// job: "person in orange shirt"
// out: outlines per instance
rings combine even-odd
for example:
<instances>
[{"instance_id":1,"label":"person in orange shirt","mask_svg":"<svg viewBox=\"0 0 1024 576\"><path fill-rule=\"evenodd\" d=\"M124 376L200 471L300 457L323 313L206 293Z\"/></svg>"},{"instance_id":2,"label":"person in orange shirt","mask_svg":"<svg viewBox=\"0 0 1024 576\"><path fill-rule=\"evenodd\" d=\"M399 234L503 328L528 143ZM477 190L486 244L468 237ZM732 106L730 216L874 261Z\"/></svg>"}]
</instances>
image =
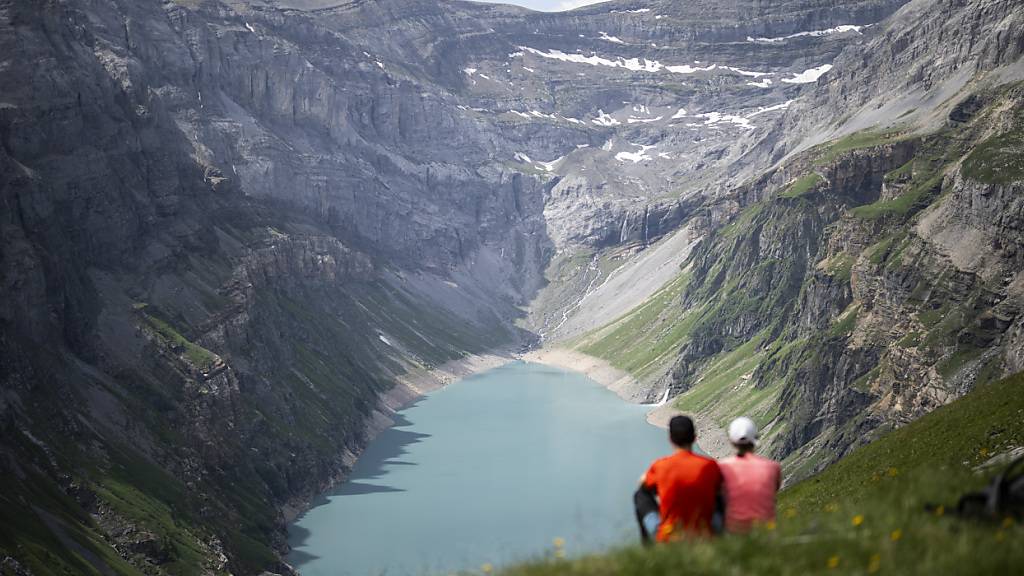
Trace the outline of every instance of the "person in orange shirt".
<instances>
[{"instance_id":1,"label":"person in orange shirt","mask_svg":"<svg viewBox=\"0 0 1024 576\"><path fill-rule=\"evenodd\" d=\"M641 479L641 485L633 497L642 540L649 543L652 532L657 542L668 542L692 536L707 536L713 533L712 520L720 501L719 496L722 483L722 475L718 465L714 460L694 453L692 449L697 436L693 421L687 416L676 416L669 421L669 435L671 443L677 448L675 453L654 462Z\"/></svg>"},{"instance_id":2,"label":"person in orange shirt","mask_svg":"<svg viewBox=\"0 0 1024 576\"><path fill-rule=\"evenodd\" d=\"M759 433L754 422L749 418L741 417L731 423L728 430L729 439L737 451L737 455L722 460L719 464L724 480L724 497L726 506L725 519L725 530L734 533L748 532L755 523L767 523L775 520L776 510L776 495L781 485L781 465L777 462L760 456L754 453Z\"/></svg>"}]
</instances>

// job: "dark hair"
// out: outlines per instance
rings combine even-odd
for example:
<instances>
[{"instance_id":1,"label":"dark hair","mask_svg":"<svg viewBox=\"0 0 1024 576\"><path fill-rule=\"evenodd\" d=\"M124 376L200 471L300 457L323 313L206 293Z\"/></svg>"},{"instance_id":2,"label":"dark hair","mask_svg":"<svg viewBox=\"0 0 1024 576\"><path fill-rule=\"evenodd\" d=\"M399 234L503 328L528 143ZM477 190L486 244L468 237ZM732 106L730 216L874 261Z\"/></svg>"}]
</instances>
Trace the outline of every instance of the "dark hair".
<instances>
[{"instance_id":1,"label":"dark hair","mask_svg":"<svg viewBox=\"0 0 1024 576\"><path fill-rule=\"evenodd\" d=\"M695 426L692 419L686 416L674 416L669 423L669 435L672 443L679 447L683 447L692 445L696 438Z\"/></svg>"}]
</instances>

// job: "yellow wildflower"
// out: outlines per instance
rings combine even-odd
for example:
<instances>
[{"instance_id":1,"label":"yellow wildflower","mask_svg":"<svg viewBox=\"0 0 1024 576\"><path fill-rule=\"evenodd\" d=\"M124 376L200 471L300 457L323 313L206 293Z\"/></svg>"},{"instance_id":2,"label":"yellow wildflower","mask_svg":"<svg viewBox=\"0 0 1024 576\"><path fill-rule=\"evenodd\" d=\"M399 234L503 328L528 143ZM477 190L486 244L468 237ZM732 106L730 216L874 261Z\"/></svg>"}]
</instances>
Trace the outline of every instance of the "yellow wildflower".
<instances>
[{"instance_id":1,"label":"yellow wildflower","mask_svg":"<svg viewBox=\"0 0 1024 576\"><path fill-rule=\"evenodd\" d=\"M864 520L864 516L859 514L855 515L852 519L852 523L854 527L859 526L863 524Z\"/></svg>"},{"instance_id":2,"label":"yellow wildflower","mask_svg":"<svg viewBox=\"0 0 1024 576\"><path fill-rule=\"evenodd\" d=\"M899 472L897 468L893 467L892 467L888 469L888 474L890 477L894 477L898 476Z\"/></svg>"},{"instance_id":3,"label":"yellow wildflower","mask_svg":"<svg viewBox=\"0 0 1024 576\"><path fill-rule=\"evenodd\" d=\"M554 538L553 543L556 548L561 548L565 546L565 540L561 537L558 537Z\"/></svg>"},{"instance_id":4,"label":"yellow wildflower","mask_svg":"<svg viewBox=\"0 0 1024 576\"><path fill-rule=\"evenodd\" d=\"M945 509L943 505L941 505L936 508L934 512L936 516L943 516L945 511Z\"/></svg>"},{"instance_id":5,"label":"yellow wildflower","mask_svg":"<svg viewBox=\"0 0 1024 576\"><path fill-rule=\"evenodd\" d=\"M1012 527L1014 523L1014 519L1008 516L1003 519L1001 526L1005 529L1008 529Z\"/></svg>"},{"instance_id":6,"label":"yellow wildflower","mask_svg":"<svg viewBox=\"0 0 1024 576\"><path fill-rule=\"evenodd\" d=\"M829 569L834 569L838 567L840 563L840 558L837 554L829 558L827 564Z\"/></svg>"},{"instance_id":7,"label":"yellow wildflower","mask_svg":"<svg viewBox=\"0 0 1024 576\"><path fill-rule=\"evenodd\" d=\"M890 537L893 542L899 541L902 537L902 530L900 529L896 529L891 532Z\"/></svg>"},{"instance_id":8,"label":"yellow wildflower","mask_svg":"<svg viewBox=\"0 0 1024 576\"><path fill-rule=\"evenodd\" d=\"M979 452L982 457L986 457L987 456L989 452L987 448L984 447L980 449Z\"/></svg>"},{"instance_id":9,"label":"yellow wildflower","mask_svg":"<svg viewBox=\"0 0 1024 576\"><path fill-rule=\"evenodd\" d=\"M770 531L774 531L776 528L776 522L774 521L768 521L765 525L766 530Z\"/></svg>"},{"instance_id":10,"label":"yellow wildflower","mask_svg":"<svg viewBox=\"0 0 1024 576\"><path fill-rule=\"evenodd\" d=\"M785 517L788 518L792 518L796 516L797 515L797 511L793 508L787 508L785 511Z\"/></svg>"},{"instance_id":11,"label":"yellow wildflower","mask_svg":"<svg viewBox=\"0 0 1024 576\"><path fill-rule=\"evenodd\" d=\"M486 563L481 566L481 571L487 574L491 573L493 571L493 567L491 563Z\"/></svg>"},{"instance_id":12,"label":"yellow wildflower","mask_svg":"<svg viewBox=\"0 0 1024 576\"><path fill-rule=\"evenodd\" d=\"M838 505L835 503L829 503L824 506L824 511L829 513L834 512L838 510Z\"/></svg>"},{"instance_id":13,"label":"yellow wildflower","mask_svg":"<svg viewBox=\"0 0 1024 576\"><path fill-rule=\"evenodd\" d=\"M880 568L881 558L879 554L875 554L870 557L868 567L868 573L874 573L878 572Z\"/></svg>"}]
</instances>

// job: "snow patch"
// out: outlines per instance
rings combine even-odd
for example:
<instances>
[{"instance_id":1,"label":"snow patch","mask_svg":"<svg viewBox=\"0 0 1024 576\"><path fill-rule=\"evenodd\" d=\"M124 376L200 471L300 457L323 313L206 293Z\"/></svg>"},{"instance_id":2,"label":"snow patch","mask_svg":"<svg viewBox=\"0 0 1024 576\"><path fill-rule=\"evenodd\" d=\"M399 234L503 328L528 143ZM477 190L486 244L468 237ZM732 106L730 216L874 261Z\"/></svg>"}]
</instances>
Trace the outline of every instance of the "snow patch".
<instances>
[{"instance_id":1,"label":"snow patch","mask_svg":"<svg viewBox=\"0 0 1024 576\"><path fill-rule=\"evenodd\" d=\"M252 25L250 23L246 22L244 24L247 29L252 33L254 34L257 32L256 31Z\"/></svg>"},{"instance_id":2,"label":"snow patch","mask_svg":"<svg viewBox=\"0 0 1024 576\"><path fill-rule=\"evenodd\" d=\"M387 337L386 337L382 334L378 334L378 339L383 343L387 345L387 346L394 347L394 346Z\"/></svg>"},{"instance_id":3,"label":"snow patch","mask_svg":"<svg viewBox=\"0 0 1024 576\"><path fill-rule=\"evenodd\" d=\"M627 124L644 123L651 123L659 121L663 119L663 116L659 116L655 118L645 118L647 119L641 118L631 117L627 119Z\"/></svg>"},{"instance_id":4,"label":"snow patch","mask_svg":"<svg viewBox=\"0 0 1024 576\"><path fill-rule=\"evenodd\" d=\"M762 80L757 82L747 82L747 85L762 88L769 88L772 84L772 80L766 78Z\"/></svg>"},{"instance_id":5,"label":"snow patch","mask_svg":"<svg viewBox=\"0 0 1024 576\"><path fill-rule=\"evenodd\" d=\"M651 157L646 154L647 151L656 147L653 145L646 145L631 143L632 146L635 146L641 149L637 152L620 152L615 155L615 159L622 162L630 161L628 162L638 163L647 160L651 160Z\"/></svg>"},{"instance_id":6,"label":"snow patch","mask_svg":"<svg viewBox=\"0 0 1024 576\"><path fill-rule=\"evenodd\" d=\"M761 107L756 111L747 115L746 118L752 118L765 113L780 110L784 110L788 108L795 100L788 100L788 101L775 105L767 107Z\"/></svg>"},{"instance_id":7,"label":"snow patch","mask_svg":"<svg viewBox=\"0 0 1024 576\"><path fill-rule=\"evenodd\" d=\"M557 164L561 162L566 158L563 156L553 160L549 162L537 161L536 163L544 168L545 171L549 172L553 172Z\"/></svg>"},{"instance_id":8,"label":"snow patch","mask_svg":"<svg viewBox=\"0 0 1024 576\"><path fill-rule=\"evenodd\" d=\"M769 75L771 73L763 72L749 71L733 67L727 66L722 66L721 68L731 71L744 76L755 77L759 77Z\"/></svg>"},{"instance_id":9,"label":"snow patch","mask_svg":"<svg viewBox=\"0 0 1024 576\"><path fill-rule=\"evenodd\" d=\"M471 76L475 74L478 70L479 69L473 68L468 68L468 67L463 69L463 71L466 75Z\"/></svg>"},{"instance_id":10,"label":"snow patch","mask_svg":"<svg viewBox=\"0 0 1024 576\"><path fill-rule=\"evenodd\" d=\"M818 37L832 34L849 32L851 31L859 33L866 26L852 25L841 25L836 27L822 30L806 31L796 33L784 36L768 38L762 37L757 38L751 37L747 37L747 42L766 43L778 43L783 42L789 39L800 37Z\"/></svg>"},{"instance_id":11,"label":"snow patch","mask_svg":"<svg viewBox=\"0 0 1024 576\"><path fill-rule=\"evenodd\" d=\"M593 124L609 127L619 125L622 123L620 122L603 111L599 108L597 117L591 120Z\"/></svg>"},{"instance_id":12,"label":"snow patch","mask_svg":"<svg viewBox=\"0 0 1024 576\"><path fill-rule=\"evenodd\" d=\"M683 74L690 74L701 71L715 70L718 66L714 64L708 67L695 67L688 65L673 65L667 66L658 61L639 58L623 58L619 57L614 59L605 58L596 54L589 56L581 54L570 54L554 49L547 52L529 47L520 47L522 50L543 58L594 66L603 66L615 68L622 68L633 71L639 71L655 73L663 70L674 73Z\"/></svg>"},{"instance_id":13,"label":"snow patch","mask_svg":"<svg viewBox=\"0 0 1024 576\"><path fill-rule=\"evenodd\" d=\"M782 79L782 82L794 84L812 83L817 81L820 77L832 69L833 65L831 64L824 64L824 65L806 70L796 75L792 78Z\"/></svg>"},{"instance_id":14,"label":"snow patch","mask_svg":"<svg viewBox=\"0 0 1024 576\"><path fill-rule=\"evenodd\" d=\"M719 112L711 112L697 115L697 117L705 119L704 126L712 126L723 123L736 125L745 129L752 129L756 127L748 121L748 119L743 117Z\"/></svg>"},{"instance_id":15,"label":"snow patch","mask_svg":"<svg viewBox=\"0 0 1024 576\"><path fill-rule=\"evenodd\" d=\"M688 114L685 108L680 108L670 119L674 120L675 119L679 119L684 117Z\"/></svg>"},{"instance_id":16,"label":"snow patch","mask_svg":"<svg viewBox=\"0 0 1024 576\"><path fill-rule=\"evenodd\" d=\"M608 35L605 31L599 31L599 39L609 42L614 43L621 44L625 45L627 43L616 37Z\"/></svg>"}]
</instances>

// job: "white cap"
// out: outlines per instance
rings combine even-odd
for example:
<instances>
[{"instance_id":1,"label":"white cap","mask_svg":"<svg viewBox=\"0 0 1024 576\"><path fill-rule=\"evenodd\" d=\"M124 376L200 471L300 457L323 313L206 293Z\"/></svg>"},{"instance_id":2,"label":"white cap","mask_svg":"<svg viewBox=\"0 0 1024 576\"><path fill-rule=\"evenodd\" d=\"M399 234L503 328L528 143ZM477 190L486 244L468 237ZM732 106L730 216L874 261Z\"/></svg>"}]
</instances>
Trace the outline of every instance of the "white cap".
<instances>
[{"instance_id":1,"label":"white cap","mask_svg":"<svg viewBox=\"0 0 1024 576\"><path fill-rule=\"evenodd\" d=\"M747 444L754 445L758 438L758 432L757 427L753 420L747 417L741 417L732 421L728 429L728 435L731 443L735 445Z\"/></svg>"}]
</instances>

